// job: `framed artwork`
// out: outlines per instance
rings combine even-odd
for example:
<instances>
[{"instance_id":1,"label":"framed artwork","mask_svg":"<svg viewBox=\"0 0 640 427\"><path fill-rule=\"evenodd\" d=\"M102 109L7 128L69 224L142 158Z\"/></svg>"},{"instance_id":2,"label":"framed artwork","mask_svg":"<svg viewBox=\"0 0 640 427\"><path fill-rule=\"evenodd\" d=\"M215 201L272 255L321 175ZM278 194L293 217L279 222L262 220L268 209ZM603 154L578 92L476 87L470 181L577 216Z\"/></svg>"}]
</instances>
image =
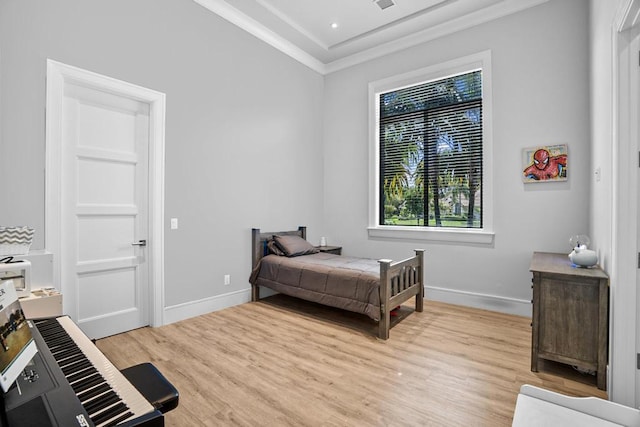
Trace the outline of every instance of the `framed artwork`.
<instances>
[{"instance_id":1,"label":"framed artwork","mask_svg":"<svg viewBox=\"0 0 640 427\"><path fill-rule=\"evenodd\" d=\"M565 144L531 147L523 149L522 162L522 178L525 183L566 181L568 176L568 146Z\"/></svg>"}]
</instances>

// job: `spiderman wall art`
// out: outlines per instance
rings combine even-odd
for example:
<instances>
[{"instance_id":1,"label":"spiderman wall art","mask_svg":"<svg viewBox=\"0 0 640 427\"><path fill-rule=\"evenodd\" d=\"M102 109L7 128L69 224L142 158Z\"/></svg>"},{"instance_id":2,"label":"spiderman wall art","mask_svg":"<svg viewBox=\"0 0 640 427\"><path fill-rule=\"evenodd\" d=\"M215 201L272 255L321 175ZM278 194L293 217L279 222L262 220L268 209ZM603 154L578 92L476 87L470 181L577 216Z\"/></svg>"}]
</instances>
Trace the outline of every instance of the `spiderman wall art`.
<instances>
[{"instance_id":1,"label":"spiderman wall art","mask_svg":"<svg viewBox=\"0 0 640 427\"><path fill-rule=\"evenodd\" d=\"M523 181L528 182L555 181L563 181L567 179L567 173L568 169L567 164L567 145L555 145L550 146L525 149L523 154L525 167L523 170Z\"/></svg>"}]
</instances>

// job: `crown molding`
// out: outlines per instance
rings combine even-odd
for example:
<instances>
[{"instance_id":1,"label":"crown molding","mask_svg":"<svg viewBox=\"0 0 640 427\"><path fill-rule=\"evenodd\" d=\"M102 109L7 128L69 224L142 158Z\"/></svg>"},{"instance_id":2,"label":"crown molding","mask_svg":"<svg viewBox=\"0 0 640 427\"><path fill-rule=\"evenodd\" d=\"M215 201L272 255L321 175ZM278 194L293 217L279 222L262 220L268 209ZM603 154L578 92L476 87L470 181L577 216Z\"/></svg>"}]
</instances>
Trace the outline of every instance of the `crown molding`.
<instances>
[{"instance_id":1,"label":"crown molding","mask_svg":"<svg viewBox=\"0 0 640 427\"><path fill-rule=\"evenodd\" d=\"M234 8L222 0L193 0L193 1L237 26L277 49L320 74L326 74L326 66L314 57L252 18Z\"/></svg>"},{"instance_id":2,"label":"crown molding","mask_svg":"<svg viewBox=\"0 0 640 427\"><path fill-rule=\"evenodd\" d=\"M640 22L640 0L629 0L619 8L618 14L615 21L617 24L617 31L622 32L633 27Z\"/></svg>"},{"instance_id":3,"label":"crown molding","mask_svg":"<svg viewBox=\"0 0 640 427\"><path fill-rule=\"evenodd\" d=\"M404 37L325 63L305 51L259 22L236 9L224 0L192 0L195 2L265 42L315 71L324 75L334 72L411 47L500 18L545 3L550 0L506 0L488 7Z\"/></svg>"},{"instance_id":4,"label":"crown molding","mask_svg":"<svg viewBox=\"0 0 640 427\"><path fill-rule=\"evenodd\" d=\"M326 74L334 72L405 49L479 25L547 2L550 0L507 0L500 4L489 7L421 31L346 57L326 64Z\"/></svg>"}]
</instances>

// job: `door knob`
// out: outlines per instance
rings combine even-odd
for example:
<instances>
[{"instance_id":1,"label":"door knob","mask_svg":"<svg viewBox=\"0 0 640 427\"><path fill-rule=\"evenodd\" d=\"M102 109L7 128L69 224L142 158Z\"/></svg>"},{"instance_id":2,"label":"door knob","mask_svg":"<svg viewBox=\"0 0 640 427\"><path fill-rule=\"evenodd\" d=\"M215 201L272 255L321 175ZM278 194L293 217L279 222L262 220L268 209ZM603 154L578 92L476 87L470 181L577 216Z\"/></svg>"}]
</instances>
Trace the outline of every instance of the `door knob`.
<instances>
[{"instance_id":1,"label":"door knob","mask_svg":"<svg viewBox=\"0 0 640 427\"><path fill-rule=\"evenodd\" d=\"M132 245L137 246L145 246L147 245L147 241L144 239L143 239L136 242L132 243Z\"/></svg>"}]
</instances>

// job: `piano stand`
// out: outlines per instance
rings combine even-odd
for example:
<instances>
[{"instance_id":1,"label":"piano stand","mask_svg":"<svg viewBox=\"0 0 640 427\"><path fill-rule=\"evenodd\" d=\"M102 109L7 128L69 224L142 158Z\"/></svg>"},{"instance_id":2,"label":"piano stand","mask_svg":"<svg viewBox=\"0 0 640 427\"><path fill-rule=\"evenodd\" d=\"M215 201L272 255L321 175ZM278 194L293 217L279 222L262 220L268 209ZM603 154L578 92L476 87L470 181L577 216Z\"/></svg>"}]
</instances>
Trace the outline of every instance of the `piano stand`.
<instances>
[{"instance_id":1,"label":"piano stand","mask_svg":"<svg viewBox=\"0 0 640 427\"><path fill-rule=\"evenodd\" d=\"M122 370L120 371L144 397L158 410L163 414L173 409L178 406L179 394L177 390L152 363L142 363Z\"/></svg>"},{"instance_id":2,"label":"piano stand","mask_svg":"<svg viewBox=\"0 0 640 427\"><path fill-rule=\"evenodd\" d=\"M19 426L35 426L48 427L53 426L44 403L40 396L33 399L9 412L8 417L1 425L10 427Z\"/></svg>"}]
</instances>

